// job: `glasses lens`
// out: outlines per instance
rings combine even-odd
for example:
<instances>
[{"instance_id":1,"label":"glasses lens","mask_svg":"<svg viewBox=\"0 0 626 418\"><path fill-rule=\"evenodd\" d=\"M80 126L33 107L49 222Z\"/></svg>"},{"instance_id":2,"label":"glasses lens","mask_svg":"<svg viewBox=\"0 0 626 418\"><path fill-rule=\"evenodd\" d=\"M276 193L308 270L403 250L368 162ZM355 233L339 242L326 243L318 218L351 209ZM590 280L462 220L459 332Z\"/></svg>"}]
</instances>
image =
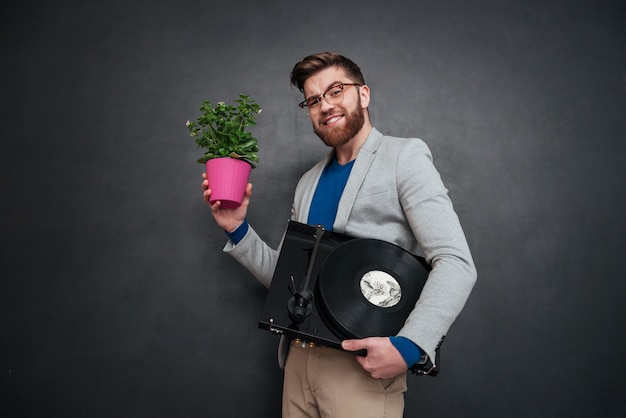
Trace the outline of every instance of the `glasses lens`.
<instances>
[{"instance_id":1,"label":"glasses lens","mask_svg":"<svg viewBox=\"0 0 626 418\"><path fill-rule=\"evenodd\" d=\"M340 102L341 102L342 98L344 85L342 84L338 84L340 85L333 86L331 89L327 90L324 96L326 100L329 104L336 104Z\"/></svg>"},{"instance_id":2,"label":"glasses lens","mask_svg":"<svg viewBox=\"0 0 626 418\"><path fill-rule=\"evenodd\" d=\"M318 105L321 100L321 97L319 96L315 97L313 97L306 100L306 106L310 108L312 108Z\"/></svg>"},{"instance_id":3,"label":"glasses lens","mask_svg":"<svg viewBox=\"0 0 626 418\"><path fill-rule=\"evenodd\" d=\"M343 91L345 86L356 85L358 84L343 84L343 83L334 86L325 91L323 95L309 98L299 105L303 108L308 108L309 111L318 107L322 100L326 100L327 103L332 104L337 104L341 102L343 98Z\"/></svg>"}]
</instances>

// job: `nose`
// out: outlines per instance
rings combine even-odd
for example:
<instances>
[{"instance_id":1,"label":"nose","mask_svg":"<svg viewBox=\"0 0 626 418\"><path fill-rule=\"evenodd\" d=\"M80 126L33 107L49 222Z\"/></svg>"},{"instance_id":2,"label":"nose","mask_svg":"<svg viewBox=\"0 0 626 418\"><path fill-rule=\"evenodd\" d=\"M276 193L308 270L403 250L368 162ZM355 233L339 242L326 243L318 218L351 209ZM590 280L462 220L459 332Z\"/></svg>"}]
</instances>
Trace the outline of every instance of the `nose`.
<instances>
[{"instance_id":1,"label":"nose","mask_svg":"<svg viewBox=\"0 0 626 418\"><path fill-rule=\"evenodd\" d=\"M320 106L320 112L322 113L326 113L334 108L334 105L329 103L326 99L325 97L321 99Z\"/></svg>"}]
</instances>

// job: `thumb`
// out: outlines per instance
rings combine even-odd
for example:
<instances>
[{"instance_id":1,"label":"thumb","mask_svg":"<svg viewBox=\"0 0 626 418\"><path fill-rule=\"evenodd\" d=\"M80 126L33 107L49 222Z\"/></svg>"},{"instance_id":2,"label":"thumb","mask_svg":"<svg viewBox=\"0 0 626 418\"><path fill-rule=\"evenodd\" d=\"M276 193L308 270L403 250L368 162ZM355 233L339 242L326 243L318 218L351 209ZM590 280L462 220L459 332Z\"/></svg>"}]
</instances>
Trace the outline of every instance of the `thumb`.
<instances>
[{"instance_id":1,"label":"thumb","mask_svg":"<svg viewBox=\"0 0 626 418\"><path fill-rule=\"evenodd\" d=\"M367 344L365 340L361 339L354 339L350 340L344 340L341 344L343 349L347 351L358 351L367 348Z\"/></svg>"}]
</instances>

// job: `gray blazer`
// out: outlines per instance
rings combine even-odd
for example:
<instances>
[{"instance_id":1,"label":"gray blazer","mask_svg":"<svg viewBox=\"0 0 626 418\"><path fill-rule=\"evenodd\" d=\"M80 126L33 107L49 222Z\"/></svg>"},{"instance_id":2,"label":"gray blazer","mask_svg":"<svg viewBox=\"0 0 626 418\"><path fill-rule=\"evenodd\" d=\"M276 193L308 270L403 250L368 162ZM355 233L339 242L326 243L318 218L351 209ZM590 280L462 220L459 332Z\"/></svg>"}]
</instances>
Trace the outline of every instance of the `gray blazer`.
<instances>
[{"instance_id":1,"label":"gray blazer","mask_svg":"<svg viewBox=\"0 0 626 418\"><path fill-rule=\"evenodd\" d=\"M415 254L423 255L432 267L428 280L414 309L398 334L413 340L435 363L435 351L466 302L476 280L476 270L461 226L445 187L432 162L432 156L426 144L422 140L384 136L374 128L358 154L340 201L333 230L353 237L374 238L393 243ZM280 251L270 248L251 227L245 237L235 246L229 241L224 250L246 267L264 286L269 287ZM291 219L303 223L307 223L310 205L322 171L335 153L331 153L303 175L296 188Z\"/></svg>"}]
</instances>

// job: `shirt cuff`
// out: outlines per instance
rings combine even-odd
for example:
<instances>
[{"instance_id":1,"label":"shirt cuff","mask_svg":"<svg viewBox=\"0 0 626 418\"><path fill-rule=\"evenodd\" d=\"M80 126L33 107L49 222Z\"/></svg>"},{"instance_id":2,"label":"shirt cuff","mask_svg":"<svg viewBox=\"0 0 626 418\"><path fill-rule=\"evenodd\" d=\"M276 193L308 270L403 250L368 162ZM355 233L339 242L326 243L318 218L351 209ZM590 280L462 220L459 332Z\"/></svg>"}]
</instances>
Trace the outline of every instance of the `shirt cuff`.
<instances>
[{"instance_id":1,"label":"shirt cuff","mask_svg":"<svg viewBox=\"0 0 626 418\"><path fill-rule=\"evenodd\" d=\"M390 340L393 346L399 351L406 363L408 368L413 366L420 361L423 353L421 349L417 345L407 338L403 337L397 337L391 336Z\"/></svg>"},{"instance_id":2,"label":"shirt cuff","mask_svg":"<svg viewBox=\"0 0 626 418\"><path fill-rule=\"evenodd\" d=\"M234 231L231 232L225 231L226 235L227 235L234 245L237 245L244 237L248 231L249 227L248 221L244 219L243 223L237 227Z\"/></svg>"}]
</instances>

